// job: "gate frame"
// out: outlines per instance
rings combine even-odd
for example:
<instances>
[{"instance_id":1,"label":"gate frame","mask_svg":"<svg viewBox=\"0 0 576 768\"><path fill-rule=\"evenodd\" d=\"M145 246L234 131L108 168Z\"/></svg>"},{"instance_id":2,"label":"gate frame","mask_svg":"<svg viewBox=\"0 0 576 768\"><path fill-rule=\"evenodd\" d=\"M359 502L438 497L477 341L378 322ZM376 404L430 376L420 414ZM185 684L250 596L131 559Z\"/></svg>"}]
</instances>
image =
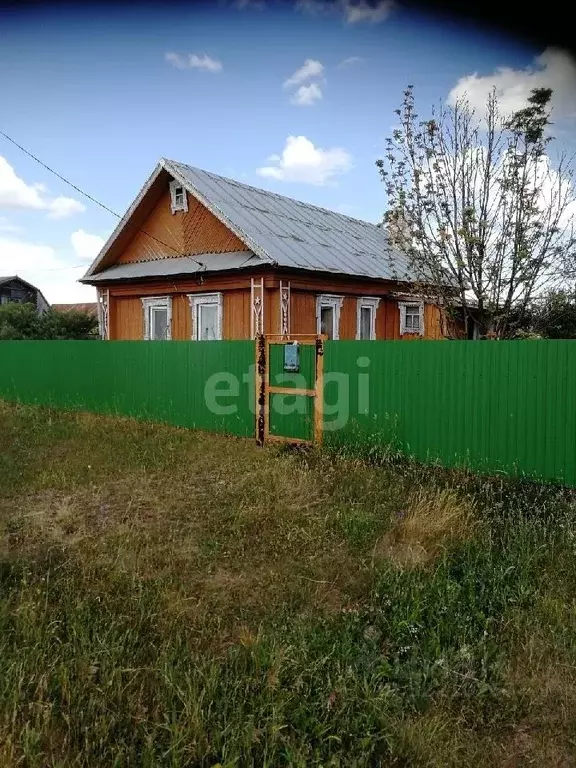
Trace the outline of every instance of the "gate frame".
<instances>
[{"instance_id":1,"label":"gate frame","mask_svg":"<svg viewBox=\"0 0 576 768\"><path fill-rule=\"evenodd\" d=\"M324 342L328 336L316 334L259 334L256 338L256 439L257 445L262 446L268 441L309 445L322 443L323 431L323 420ZM306 389L276 386L270 384L269 377L270 344L296 342L300 345L315 345L315 377L313 389ZM269 434L269 411L271 394L301 395L314 398L314 424L312 440Z\"/></svg>"}]
</instances>

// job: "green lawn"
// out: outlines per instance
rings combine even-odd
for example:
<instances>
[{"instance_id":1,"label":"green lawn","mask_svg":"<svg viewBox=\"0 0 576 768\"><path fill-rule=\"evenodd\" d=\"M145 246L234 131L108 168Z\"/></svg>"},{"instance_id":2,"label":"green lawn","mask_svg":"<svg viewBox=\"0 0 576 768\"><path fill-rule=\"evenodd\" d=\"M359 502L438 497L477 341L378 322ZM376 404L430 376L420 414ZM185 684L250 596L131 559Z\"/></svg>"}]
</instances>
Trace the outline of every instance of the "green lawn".
<instances>
[{"instance_id":1,"label":"green lawn","mask_svg":"<svg viewBox=\"0 0 576 768\"><path fill-rule=\"evenodd\" d=\"M383 460L370 462L326 451L259 449L249 441L121 420L0 404L0 766L439 766L573 766L576 762L576 511L573 492Z\"/></svg>"}]
</instances>

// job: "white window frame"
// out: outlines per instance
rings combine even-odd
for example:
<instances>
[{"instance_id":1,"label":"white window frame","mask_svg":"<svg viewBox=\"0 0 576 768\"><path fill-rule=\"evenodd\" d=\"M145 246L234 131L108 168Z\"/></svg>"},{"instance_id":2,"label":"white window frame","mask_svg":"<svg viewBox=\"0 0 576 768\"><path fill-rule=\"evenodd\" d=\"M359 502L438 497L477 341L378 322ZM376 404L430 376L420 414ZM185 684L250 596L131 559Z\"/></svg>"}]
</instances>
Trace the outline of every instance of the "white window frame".
<instances>
[{"instance_id":1,"label":"white window frame","mask_svg":"<svg viewBox=\"0 0 576 768\"><path fill-rule=\"evenodd\" d=\"M376 340L376 323L377 309L381 298L371 297L360 297L357 301L356 326L356 339L361 340L361 317L362 309L366 308L370 310L371 315L370 324L370 340Z\"/></svg>"},{"instance_id":2,"label":"white window frame","mask_svg":"<svg viewBox=\"0 0 576 768\"><path fill-rule=\"evenodd\" d=\"M187 191L184 185L176 180L170 182L171 209L172 215L179 211L188 212L188 208ZM181 203L177 203L176 197L178 189L182 189L183 196Z\"/></svg>"},{"instance_id":3,"label":"white window frame","mask_svg":"<svg viewBox=\"0 0 576 768\"><path fill-rule=\"evenodd\" d=\"M198 324L196 319L199 306L207 304L217 304L218 309L217 318L217 340L222 340L223 318L223 294L219 292L218 293L202 294L187 294L191 309L191 322L192 332L191 336L192 340L200 341Z\"/></svg>"},{"instance_id":4,"label":"white window frame","mask_svg":"<svg viewBox=\"0 0 576 768\"><path fill-rule=\"evenodd\" d=\"M324 294L323 295L317 295L316 305L317 334L321 335L321 309L324 307L331 307L333 310L333 340L339 340L340 317L340 313L344 298L343 296Z\"/></svg>"},{"instance_id":5,"label":"white window frame","mask_svg":"<svg viewBox=\"0 0 576 768\"><path fill-rule=\"evenodd\" d=\"M416 300L414 301L409 301L399 302L398 304L400 312L400 335L410 334L424 336L424 302ZM410 328L406 328L406 312L408 307L418 307L420 318L420 327L418 331L416 331Z\"/></svg>"},{"instance_id":6,"label":"white window frame","mask_svg":"<svg viewBox=\"0 0 576 768\"><path fill-rule=\"evenodd\" d=\"M167 329L166 340L171 340L172 336L172 298L168 296L162 297L152 297L142 298L143 309L144 313L144 340L151 340L151 313L154 308L167 309Z\"/></svg>"}]
</instances>

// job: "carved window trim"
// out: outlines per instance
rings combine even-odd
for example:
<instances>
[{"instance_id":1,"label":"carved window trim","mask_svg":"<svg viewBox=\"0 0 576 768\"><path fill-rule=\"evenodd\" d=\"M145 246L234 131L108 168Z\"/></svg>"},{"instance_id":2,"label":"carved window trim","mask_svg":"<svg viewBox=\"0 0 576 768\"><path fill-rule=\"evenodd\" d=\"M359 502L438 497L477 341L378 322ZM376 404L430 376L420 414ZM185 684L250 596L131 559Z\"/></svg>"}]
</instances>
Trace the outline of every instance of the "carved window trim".
<instances>
[{"instance_id":1,"label":"carved window trim","mask_svg":"<svg viewBox=\"0 0 576 768\"><path fill-rule=\"evenodd\" d=\"M222 340L223 336L223 294L219 292L207 294L187 294L191 308L192 328L192 332L191 339L197 341L204 341L199 336L198 312L201 305L217 305L217 317L216 340Z\"/></svg>"},{"instance_id":2,"label":"carved window trim","mask_svg":"<svg viewBox=\"0 0 576 768\"><path fill-rule=\"evenodd\" d=\"M398 304L400 312L400 335L405 335L407 334L424 336L424 301L406 301L404 302L399 302ZM408 307L412 310L416 307L419 317L419 329L414 329L413 327L409 328L406 325L406 316ZM411 314L415 314L413 311Z\"/></svg>"},{"instance_id":3,"label":"carved window trim","mask_svg":"<svg viewBox=\"0 0 576 768\"><path fill-rule=\"evenodd\" d=\"M144 313L144 340L151 340L151 319L153 310L158 308L167 310L167 321L166 336L165 340L171 340L172 336L172 297L156 297L142 298L143 309Z\"/></svg>"},{"instance_id":4,"label":"carved window trim","mask_svg":"<svg viewBox=\"0 0 576 768\"><path fill-rule=\"evenodd\" d=\"M356 339L361 340L361 321L362 309L369 309L371 314L370 321L370 340L376 340L376 323L377 309L380 302L380 298L374 297L360 297L357 301L356 326Z\"/></svg>"},{"instance_id":5,"label":"carved window trim","mask_svg":"<svg viewBox=\"0 0 576 768\"><path fill-rule=\"evenodd\" d=\"M172 215L179 211L188 212L188 206L187 191L183 184L176 180L170 182L171 209Z\"/></svg>"},{"instance_id":6,"label":"carved window trim","mask_svg":"<svg viewBox=\"0 0 576 768\"><path fill-rule=\"evenodd\" d=\"M344 298L343 296L327 294L323 294L316 297L316 314L317 334L321 335L321 311L323 307L331 307L333 310L333 327L332 340L339 340L340 318L340 314Z\"/></svg>"}]
</instances>

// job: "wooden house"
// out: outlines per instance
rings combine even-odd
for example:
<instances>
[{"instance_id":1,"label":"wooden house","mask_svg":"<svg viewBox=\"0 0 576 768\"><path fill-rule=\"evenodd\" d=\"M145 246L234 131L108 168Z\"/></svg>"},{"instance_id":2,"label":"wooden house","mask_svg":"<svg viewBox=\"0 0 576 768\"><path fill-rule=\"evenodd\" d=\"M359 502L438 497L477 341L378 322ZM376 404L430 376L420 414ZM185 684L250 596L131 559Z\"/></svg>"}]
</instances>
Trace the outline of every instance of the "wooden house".
<instances>
[{"instance_id":1,"label":"wooden house","mask_svg":"<svg viewBox=\"0 0 576 768\"><path fill-rule=\"evenodd\" d=\"M0 276L0 305L11 303L30 304L34 305L38 313L44 313L51 307L40 290L33 285L19 277L15 276Z\"/></svg>"},{"instance_id":2,"label":"wooden house","mask_svg":"<svg viewBox=\"0 0 576 768\"><path fill-rule=\"evenodd\" d=\"M282 334L324 334L333 339L441 338L438 308L410 294L410 275L405 257L391 246L385 228L231 180L181 163L162 158L81 282L97 286L102 335L109 339L165 339L192 340L253 338L259 333Z\"/></svg>"}]
</instances>

